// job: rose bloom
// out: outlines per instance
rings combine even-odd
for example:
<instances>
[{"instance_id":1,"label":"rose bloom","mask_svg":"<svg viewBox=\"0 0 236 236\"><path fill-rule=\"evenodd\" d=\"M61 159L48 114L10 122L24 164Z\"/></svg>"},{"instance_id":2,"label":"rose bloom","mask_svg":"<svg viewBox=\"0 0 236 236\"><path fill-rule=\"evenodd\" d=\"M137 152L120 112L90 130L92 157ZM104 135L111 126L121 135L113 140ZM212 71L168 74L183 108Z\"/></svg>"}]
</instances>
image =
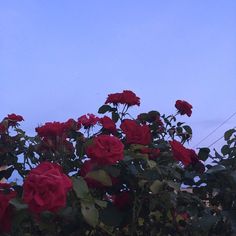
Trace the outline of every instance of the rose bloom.
<instances>
[{"instance_id":1,"label":"rose bloom","mask_svg":"<svg viewBox=\"0 0 236 236\"><path fill-rule=\"evenodd\" d=\"M198 168L200 172L204 172L205 168L203 164L200 161L197 155L194 150L185 148L181 143L175 140L173 141L169 141L173 154L175 160L180 161L182 162L185 167L186 167L192 164L193 165L198 165Z\"/></svg>"},{"instance_id":2,"label":"rose bloom","mask_svg":"<svg viewBox=\"0 0 236 236\"><path fill-rule=\"evenodd\" d=\"M185 114L190 117L192 113L192 105L187 102L183 100L177 100L175 104L175 106L180 114L183 115Z\"/></svg>"},{"instance_id":3,"label":"rose bloom","mask_svg":"<svg viewBox=\"0 0 236 236\"><path fill-rule=\"evenodd\" d=\"M44 125L39 127L35 129L36 131L40 137L47 137L54 138L58 136L60 137L64 135L65 133L65 127L64 123L58 122L46 122Z\"/></svg>"},{"instance_id":4,"label":"rose bloom","mask_svg":"<svg viewBox=\"0 0 236 236\"><path fill-rule=\"evenodd\" d=\"M62 168L58 164L47 162L43 162L35 168L31 170L29 174L26 178L23 185L23 201L28 204L30 210L34 213L40 213L44 211L48 211L55 212L61 208L65 207L66 203L67 193L72 187L72 182L69 177L62 173Z\"/></svg>"},{"instance_id":5,"label":"rose bloom","mask_svg":"<svg viewBox=\"0 0 236 236\"><path fill-rule=\"evenodd\" d=\"M92 126L96 125L99 120L100 119L93 114L86 114L88 115L84 115L78 118L78 123L79 125L83 125L85 129L90 128Z\"/></svg>"},{"instance_id":6,"label":"rose bloom","mask_svg":"<svg viewBox=\"0 0 236 236\"><path fill-rule=\"evenodd\" d=\"M17 115L13 113L12 114L8 114L8 116L4 118L9 120L8 121L9 126L16 126L18 121L19 122L20 122L24 120L22 116L21 115Z\"/></svg>"},{"instance_id":7,"label":"rose bloom","mask_svg":"<svg viewBox=\"0 0 236 236\"><path fill-rule=\"evenodd\" d=\"M106 135L99 135L93 139L93 143L89 146L85 150L88 157L89 157L93 160L99 164L113 164L120 160L124 159L123 158L124 145L123 144L117 137Z\"/></svg>"},{"instance_id":8,"label":"rose bloom","mask_svg":"<svg viewBox=\"0 0 236 236\"><path fill-rule=\"evenodd\" d=\"M100 121L99 121L105 130L110 132L111 133L115 133L116 131L116 126L114 121L108 117L106 116L102 117L104 118L100 118Z\"/></svg>"},{"instance_id":9,"label":"rose bloom","mask_svg":"<svg viewBox=\"0 0 236 236\"><path fill-rule=\"evenodd\" d=\"M109 94L107 99L105 103L105 104L110 103L116 104L120 103L121 104L125 104L129 106L138 105L139 107L140 103L140 98L136 96L137 95L133 92L129 90L125 90L121 93L119 93Z\"/></svg>"},{"instance_id":10,"label":"rose bloom","mask_svg":"<svg viewBox=\"0 0 236 236\"><path fill-rule=\"evenodd\" d=\"M73 119L71 118L69 119L65 122L64 123L64 129L67 131L73 130L75 131L79 129L80 129L81 126Z\"/></svg>"},{"instance_id":11,"label":"rose bloom","mask_svg":"<svg viewBox=\"0 0 236 236\"><path fill-rule=\"evenodd\" d=\"M0 183L0 233L6 232L10 232L11 228L12 209L12 208L9 203L10 200L16 197L16 195L17 195L15 191L11 189L11 185L4 183Z\"/></svg>"},{"instance_id":12,"label":"rose bloom","mask_svg":"<svg viewBox=\"0 0 236 236\"><path fill-rule=\"evenodd\" d=\"M149 126L145 125L146 124L141 125L139 124L134 120L127 119L123 121L120 127L125 134L126 136L126 143L129 144L137 144L146 145L150 144L151 140L151 134Z\"/></svg>"}]
</instances>

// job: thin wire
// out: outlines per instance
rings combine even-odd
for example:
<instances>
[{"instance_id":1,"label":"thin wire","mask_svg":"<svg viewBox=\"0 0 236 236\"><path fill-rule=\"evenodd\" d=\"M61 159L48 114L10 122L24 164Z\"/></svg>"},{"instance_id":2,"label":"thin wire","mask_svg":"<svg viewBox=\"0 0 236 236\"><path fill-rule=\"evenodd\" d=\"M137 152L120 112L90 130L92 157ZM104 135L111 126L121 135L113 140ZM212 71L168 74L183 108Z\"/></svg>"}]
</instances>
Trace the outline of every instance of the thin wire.
<instances>
[{"instance_id":1,"label":"thin wire","mask_svg":"<svg viewBox=\"0 0 236 236\"><path fill-rule=\"evenodd\" d=\"M208 148L209 148L223 138L224 138L224 135L222 136L209 145ZM236 126L234 127L232 128L235 129L236 127Z\"/></svg>"},{"instance_id":2,"label":"thin wire","mask_svg":"<svg viewBox=\"0 0 236 236\"><path fill-rule=\"evenodd\" d=\"M204 141L217 130L230 120L232 117L236 115L236 112L235 112L230 116L218 126L205 137L197 143L194 147L194 148L198 146L198 145Z\"/></svg>"}]
</instances>

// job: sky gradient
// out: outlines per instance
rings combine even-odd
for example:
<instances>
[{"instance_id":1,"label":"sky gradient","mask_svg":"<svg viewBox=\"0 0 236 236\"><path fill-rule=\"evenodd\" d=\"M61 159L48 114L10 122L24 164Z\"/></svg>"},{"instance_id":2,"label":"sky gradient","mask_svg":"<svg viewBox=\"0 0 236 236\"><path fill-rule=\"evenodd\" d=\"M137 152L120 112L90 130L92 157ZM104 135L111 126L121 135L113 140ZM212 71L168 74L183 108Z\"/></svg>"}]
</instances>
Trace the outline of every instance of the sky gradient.
<instances>
[{"instance_id":1,"label":"sky gradient","mask_svg":"<svg viewBox=\"0 0 236 236\"><path fill-rule=\"evenodd\" d=\"M77 118L85 113L96 113L99 106L103 104L108 93L119 92L125 89L133 90L141 99L141 108L132 108L133 114L154 109L166 114L175 113L174 103L178 99L185 100L193 105L193 114L191 118L180 117L193 127L194 136L190 146L194 146L211 131L236 111L236 1L232 0L187 0L119 1L102 0L96 1L63 1L29 0L15 1L0 1L0 61L1 103L0 115L2 118L10 113L21 114L26 119L22 126L32 135L36 126L48 121L64 121L68 118ZM236 115L229 121L200 145L207 146L219 137L228 129L236 126ZM223 144L222 139L216 146Z\"/></svg>"}]
</instances>

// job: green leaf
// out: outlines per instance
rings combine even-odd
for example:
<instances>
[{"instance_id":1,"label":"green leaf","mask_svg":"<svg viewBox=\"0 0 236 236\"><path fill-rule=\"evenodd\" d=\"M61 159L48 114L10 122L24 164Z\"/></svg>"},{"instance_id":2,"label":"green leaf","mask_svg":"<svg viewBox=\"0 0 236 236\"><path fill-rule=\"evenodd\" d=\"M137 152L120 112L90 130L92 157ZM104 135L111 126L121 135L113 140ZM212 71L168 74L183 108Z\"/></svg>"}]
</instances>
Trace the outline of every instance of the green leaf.
<instances>
[{"instance_id":1,"label":"green leaf","mask_svg":"<svg viewBox=\"0 0 236 236\"><path fill-rule=\"evenodd\" d=\"M224 155L226 155L230 153L230 151L231 151L229 146L228 145L224 145L221 149L221 153Z\"/></svg>"},{"instance_id":2,"label":"green leaf","mask_svg":"<svg viewBox=\"0 0 236 236\"><path fill-rule=\"evenodd\" d=\"M182 127L188 134L192 134L192 130L190 126L186 125L182 126Z\"/></svg>"},{"instance_id":3,"label":"green leaf","mask_svg":"<svg viewBox=\"0 0 236 236\"><path fill-rule=\"evenodd\" d=\"M207 161L205 160L209 157L210 149L209 148L200 148L198 155L199 159L203 161Z\"/></svg>"},{"instance_id":4,"label":"green leaf","mask_svg":"<svg viewBox=\"0 0 236 236\"><path fill-rule=\"evenodd\" d=\"M159 193L160 189L162 188L163 184L160 180L155 180L150 187L150 191L151 190L153 194L155 194Z\"/></svg>"},{"instance_id":5,"label":"green leaf","mask_svg":"<svg viewBox=\"0 0 236 236\"><path fill-rule=\"evenodd\" d=\"M210 174L222 171L226 169L224 166L220 165L217 165L212 167L208 170L207 171L207 172L205 173Z\"/></svg>"},{"instance_id":6,"label":"green leaf","mask_svg":"<svg viewBox=\"0 0 236 236\"><path fill-rule=\"evenodd\" d=\"M102 168L111 176L114 177L118 177L120 174L121 170L117 167L109 165L110 166L106 166Z\"/></svg>"},{"instance_id":7,"label":"green leaf","mask_svg":"<svg viewBox=\"0 0 236 236\"><path fill-rule=\"evenodd\" d=\"M103 170L95 170L97 171L92 171L87 174L86 177L93 179L99 182L105 186L112 186L112 181L110 176Z\"/></svg>"},{"instance_id":8,"label":"green leaf","mask_svg":"<svg viewBox=\"0 0 236 236\"><path fill-rule=\"evenodd\" d=\"M17 210L21 210L29 208L28 207L28 205L23 203L21 199L15 198L10 200L10 204L12 204Z\"/></svg>"},{"instance_id":9,"label":"green leaf","mask_svg":"<svg viewBox=\"0 0 236 236\"><path fill-rule=\"evenodd\" d=\"M100 107L98 111L99 114L103 114L109 111L110 111L111 107L108 105L104 105Z\"/></svg>"},{"instance_id":10,"label":"green leaf","mask_svg":"<svg viewBox=\"0 0 236 236\"><path fill-rule=\"evenodd\" d=\"M99 215L98 211L93 203L90 203L82 201L81 204L81 212L86 222L93 227L96 227L97 223L98 225L99 219Z\"/></svg>"},{"instance_id":11,"label":"green leaf","mask_svg":"<svg viewBox=\"0 0 236 236\"><path fill-rule=\"evenodd\" d=\"M175 190L179 190L180 188L181 183L180 185L180 183L169 180L165 180L164 182L170 187L174 189Z\"/></svg>"},{"instance_id":12,"label":"green leaf","mask_svg":"<svg viewBox=\"0 0 236 236\"><path fill-rule=\"evenodd\" d=\"M147 163L150 168L153 168L157 166L157 163L155 161L151 160L147 160Z\"/></svg>"},{"instance_id":13,"label":"green leaf","mask_svg":"<svg viewBox=\"0 0 236 236\"><path fill-rule=\"evenodd\" d=\"M96 199L95 198L95 203L102 208L108 207L107 206L107 202L105 201L100 200Z\"/></svg>"},{"instance_id":14,"label":"green leaf","mask_svg":"<svg viewBox=\"0 0 236 236\"><path fill-rule=\"evenodd\" d=\"M81 199L86 199L90 195L89 190L89 189L86 182L85 181L82 177L78 177L76 178L72 178L73 184L73 188L75 192L77 197Z\"/></svg>"},{"instance_id":15,"label":"green leaf","mask_svg":"<svg viewBox=\"0 0 236 236\"><path fill-rule=\"evenodd\" d=\"M119 119L120 118L118 113L116 112L112 112L112 120L116 123Z\"/></svg>"},{"instance_id":16,"label":"green leaf","mask_svg":"<svg viewBox=\"0 0 236 236\"><path fill-rule=\"evenodd\" d=\"M182 126L185 122L177 122L177 127L178 127Z\"/></svg>"},{"instance_id":17,"label":"green leaf","mask_svg":"<svg viewBox=\"0 0 236 236\"><path fill-rule=\"evenodd\" d=\"M231 129L227 131L226 131L224 135L224 138L226 141L229 140L233 133L236 132L236 130L235 129Z\"/></svg>"}]
</instances>

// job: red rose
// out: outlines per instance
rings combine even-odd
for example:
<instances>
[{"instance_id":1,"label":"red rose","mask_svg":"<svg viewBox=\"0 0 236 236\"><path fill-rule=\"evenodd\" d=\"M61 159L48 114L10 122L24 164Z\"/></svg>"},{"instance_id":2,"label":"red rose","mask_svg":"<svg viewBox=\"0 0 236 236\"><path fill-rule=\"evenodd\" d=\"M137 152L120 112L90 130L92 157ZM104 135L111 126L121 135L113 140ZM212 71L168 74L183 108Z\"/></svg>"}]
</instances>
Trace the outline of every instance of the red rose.
<instances>
[{"instance_id":1,"label":"red rose","mask_svg":"<svg viewBox=\"0 0 236 236\"><path fill-rule=\"evenodd\" d=\"M28 176L27 176L23 185L23 199L25 203L27 203L30 209L34 213L40 213L43 211L48 211L55 212L59 210L60 208L65 207L66 203L67 192L72 188L72 182L69 177L62 173L62 168L58 164L47 162L43 162L35 168L31 170Z\"/></svg>"},{"instance_id":2,"label":"red rose","mask_svg":"<svg viewBox=\"0 0 236 236\"><path fill-rule=\"evenodd\" d=\"M79 125L83 125L85 129L90 128L92 126L96 125L99 120L100 119L93 114L86 114L88 115L84 115L78 118L78 123Z\"/></svg>"},{"instance_id":3,"label":"red rose","mask_svg":"<svg viewBox=\"0 0 236 236\"><path fill-rule=\"evenodd\" d=\"M113 94L109 94L107 99L105 103L106 104L111 103L116 104L121 103L122 97L122 93L115 93Z\"/></svg>"},{"instance_id":4,"label":"red rose","mask_svg":"<svg viewBox=\"0 0 236 236\"><path fill-rule=\"evenodd\" d=\"M44 137L44 138L47 137L51 138L60 137L64 136L65 132L65 127L64 123L58 122L46 122L44 125L35 129L38 134L41 138Z\"/></svg>"},{"instance_id":5,"label":"red rose","mask_svg":"<svg viewBox=\"0 0 236 236\"><path fill-rule=\"evenodd\" d=\"M127 119L123 121L120 127L125 134L126 136L126 140L127 144L137 144L146 145L150 144L151 140L151 134L149 126L145 125L146 124L141 125L139 124L134 120Z\"/></svg>"},{"instance_id":6,"label":"red rose","mask_svg":"<svg viewBox=\"0 0 236 236\"><path fill-rule=\"evenodd\" d=\"M175 140L168 143L170 143L173 154L175 160L180 161L184 164L185 167L191 164L196 165L198 165L198 169L200 172L204 172L205 169L203 164L200 161L197 155L194 150L185 148L181 143Z\"/></svg>"},{"instance_id":7,"label":"red rose","mask_svg":"<svg viewBox=\"0 0 236 236\"><path fill-rule=\"evenodd\" d=\"M126 104L130 106L136 105L140 106L140 98L136 96L137 95L133 92L128 90L124 90L122 94L121 102L122 104Z\"/></svg>"},{"instance_id":8,"label":"red rose","mask_svg":"<svg viewBox=\"0 0 236 236\"><path fill-rule=\"evenodd\" d=\"M125 90L121 93L109 94L107 99L105 103L105 104L110 103L116 104L120 103L121 104L125 104L129 106L138 105L139 107L140 103L140 98L136 96L137 95L133 92L129 90Z\"/></svg>"},{"instance_id":9,"label":"red rose","mask_svg":"<svg viewBox=\"0 0 236 236\"><path fill-rule=\"evenodd\" d=\"M104 118L100 118L100 122L104 129L110 132L111 133L117 132L116 131L116 126L114 121L108 117L106 116L102 117Z\"/></svg>"},{"instance_id":10,"label":"red rose","mask_svg":"<svg viewBox=\"0 0 236 236\"><path fill-rule=\"evenodd\" d=\"M117 162L118 161L123 159L123 154L124 146L121 141L117 138L113 136L105 135L99 135L93 139L93 141L92 145L91 145L86 148L86 155L99 164L113 164Z\"/></svg>"},{"instance_id":11,"label":"red rose","mask_svg":"<svg viewBox=\"0 0 236 236\"><path fill-rule=\"evenodd\" d=\"M12 209L9 203L10 200L16 197L16 192L13 190L12 190L10 185L5 183L0 183L0 233L5 232L10 232L11 227Z\"/></svg>"},{"instance_id":12,"label":"red rose","mask_svg":"<svg viewBox=\"0 0 236 236\"><path fill-rule=\"evenodd\" d=\"M140 152L144 154L148 154L148 157L151 159L155 159L160 156L160 150L156 148L157 149L147 148L145 147L140 150Z\"/></svg>"},{"instance_id":13,"label":"red rose","mask_svg":"<svg viewBox=\"0 0 236 236\"><path fill-rule=\"evenodd\" d=\"M22 116L21 115L17 115L13 113L14 114L8 114L8 116L4 118L9 120L8 121L9 126L16 126L18 121L19 122L20 122L24 120Z\"/></svg>"},{"instance_id":14,"label":"red rose","mask_svg":"<svg viewBox=\"0 0 236 236\"><path fill-rule=\"evenodd\" d=\"M66 131L74 130L75 131L79 129L80 129L81 126L73 119L71 119L73 118L69 119L65 122L64 123L64 127Z\"/></svg>"},{"instance_id":15,"label":"red rose","mask_svg":"<svg viewBox=\"0 0 236 236\"><path fill-rule=\"evenodd\" d=\"M177 100L175 104L175 106L180 114L182 114L180 115L188 114L186 115L190 117L192 113L192 105L191 105L187 102L183 100Z\"/></svg>"}]
</instances>

